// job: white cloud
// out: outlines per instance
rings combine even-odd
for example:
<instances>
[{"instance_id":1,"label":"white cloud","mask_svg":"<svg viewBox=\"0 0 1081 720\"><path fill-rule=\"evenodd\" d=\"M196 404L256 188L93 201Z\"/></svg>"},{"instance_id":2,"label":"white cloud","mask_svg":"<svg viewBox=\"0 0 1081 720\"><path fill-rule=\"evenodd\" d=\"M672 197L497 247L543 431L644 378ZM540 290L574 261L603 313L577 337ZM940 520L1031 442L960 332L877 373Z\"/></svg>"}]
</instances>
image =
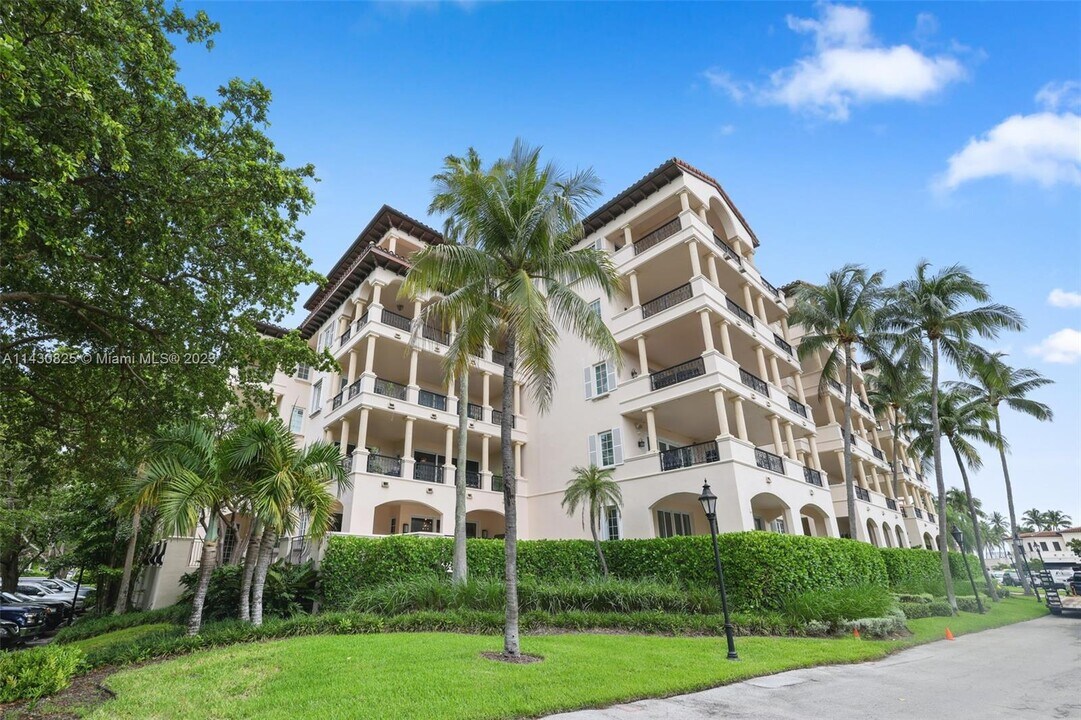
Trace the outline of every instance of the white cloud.
<instances>
[{"instance_id":1,"label":"white cloud","mask_svg":"<svg viewBox=\"0 0 1081 720\"><path fill-rule=\"evenodd\" d=\"M1081 307L1081 293L1078 292L1066 291L1056 288L1051 291L1046 301L1054 307L1067 308Z\"/></svg>"},{"instance_id":2,"label":"white cloud","mask_svg":"<svg viewBox=\"0 0 1081 720\"><path fill-rule=\"evenodd\" d=\"M1081 331L1070 328L1066 328L1052 334L1046 338L1038 345L1028 348L1029 354L1036 356L1049 363L1072 364L1081 360Z\"/></svg>"},{"instance_id":3,"label":"white cloud","mask_svg":"<svg viewBox=\"0 0 1081 720\"><path fill-rule=\"evenodd\" d=\"M1060 114L1042 112L1037 114L1011 116L980 137L970 139L964 148L949 158L947 171L936 182L940 189L951 190L968 181L990 177L1003 176L1018 181L1034 181L1045 187L1061 183L1081 185L1081 116L1070 112Z\"/></svg>"},{"instance_id":4,"label":"white cloud","mask_svg":"<svg viewBox=\"0 0 1081 720\"><path fill-rule=\"evenodd\" d=\"M794 32L814 35L815 50L812 54L798 59L790 66L774 71L764 87L738 82L722 70L711 70L705 74L711 85L726 92L738 102L749 96L762 103L784 105L795 111L808 111L836 121L848 120L851 106L875 102L924 100L950 83L965 77L965 69L954 55L929 56L907 45L883 46L871 32L871 14L864 8L827 4L819 5L819 18L786 17L787 25ZM917 26L927 33L934 17L920 15Z\"/></svg>"},{"instance_id":5,"label":"white cloud","mask_svg":"<svg viewBox=\"0 0 1081 720\"><path fill-rule=\"evenodd\" d=\"M731 135L736 131L736 127L731 124L727 124L720 127L718 131L720 135L725 136Z\"/></svg>"},{"instance_id":6,"label":"white cloud","mask_svg":"<svg viewBox=\"0 0 1081 720\"><path fill-rule=\"evenodd\" d=\"M1036 94L1036 102L1045 109L1054 112L1061 107L1067 109L1075 109L1081 107L1081 82L1075 81L1064 81L1062 82L1050 82L1043 86Z\"/></svg>"}]
</instances>

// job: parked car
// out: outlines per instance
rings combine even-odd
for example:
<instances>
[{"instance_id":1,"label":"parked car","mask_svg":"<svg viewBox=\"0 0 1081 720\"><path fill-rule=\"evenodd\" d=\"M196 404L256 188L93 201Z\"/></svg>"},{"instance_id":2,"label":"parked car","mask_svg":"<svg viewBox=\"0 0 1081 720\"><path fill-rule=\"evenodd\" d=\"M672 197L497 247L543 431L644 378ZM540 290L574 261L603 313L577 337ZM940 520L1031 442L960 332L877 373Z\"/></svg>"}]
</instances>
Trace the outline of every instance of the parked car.
<instances>
[{"instance_id":1,"label":"parked car","mask_svg":"<svg viewBox=\"0 0 1081 720\"><path fill-rule=\"evenodd\" d=\"M80 584L73 581L61 578L53 578L51 579L63 586L68 590L74 591L78 588L78 596L84 598L96 589L94 585Z\"/></svg>"},{"instance_id":2,"label":"parked car","mask_svg":"<svg viewBox=\"0 0 1081 720\"><path fill-rule=\"evenodd\" d=\"M45 612L45 632L54 630L68 623L72 617L72 611L70 603L50 600L37 600L30 596L19 593L12 593L0 592L0 601L9 605L31 605L43 608Z\"/></svg>"},{"instance_id":3,"label":"parked car","mask_svg":"<svg viewBox=\"0 0 1081 720\"><path fill-rule=\"evenodd\" d=\"M43 631L45 622L45 609L39 606L19 605L9 605L5 603L0 603L0 620L5 620L14 623L18 628L18 636L22 641L40 636Z\"/></svg>"},{"instance_id":4,"label":"parked car","mask_svg":"<svg viewBox=\"0 0 1081 720\"><path fill-rule=\"evenodd\" d=\"M15 623L8 620L0 620L0 648L5 649L11 649L19 645L23 644L24 640L20 637L19 630L19 626Z\"/></svg>"},{"instance_id":5,"label":"parked car","mask_svg":"<svg viewBox=\"0 0 1081 720\"><path fill-rule=\"evenodd\" d=\"M64 594L52 592L46 586L34 583L24 583L21 580L17 586L17 592L30 596L36 601L43 600L64 602L71 604L74 598L74 607L75 613L82 613L85 609L85 600L81 598L75 598L73 593L64 593Z\"/></svg>"}]
</instances>

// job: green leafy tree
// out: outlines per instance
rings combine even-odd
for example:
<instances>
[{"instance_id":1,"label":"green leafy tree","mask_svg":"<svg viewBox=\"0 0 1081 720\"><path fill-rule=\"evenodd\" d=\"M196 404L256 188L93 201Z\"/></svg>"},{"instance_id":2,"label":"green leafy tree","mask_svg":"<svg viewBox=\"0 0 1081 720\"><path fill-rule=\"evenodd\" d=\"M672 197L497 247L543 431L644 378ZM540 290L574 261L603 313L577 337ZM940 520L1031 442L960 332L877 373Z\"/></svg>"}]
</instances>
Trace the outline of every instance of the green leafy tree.
<instances>
[{"instance_id":1,"label":"green leafy tree","mask_svg":"<svg viewBox=\"0 0 1081 720\"><path fill-rule=\"evenodd\" d=\"M995 432L1002 436L1000 407L1004 404L1012 410L1042 421L1052 421L1053 414L1049 406L1028 397L1030 393L1053 382L1032 369L1012 368L1004 362L1004 353L984 353L973 357L971 373L974 382L992 409ZM1007 497L1011 534L1015 539L1019 531L1005 445L999 451ZM1021 568L1021 549L1016 542L1011 542L1015 567ZM1029 579L1025 573L1019 573L1025 594L1031 593Z\"/></svg>"},{"instance_id":2,"label":"green leafy tree","mask_svg":"<svg viewBox=\"0 0 1081 720\"><path fill-rule=\"evenodd\" d=\"M1081 538L1074 538L1069 541L1068 546L1073 553L1081 560Z\"/></svg>"},{"instance_id":3,"label":"green leafy tree","mask_svg":"<svg viewBox=\"0 0 1081 720\"><path fill-rule=\"evenodd\" d=\"M875 357L879 356L877 311L881 304L883 276L881 272L870 274L862 266L847 265L831 273L824 285L800 284L796 290L794 306L789 320L806 330L797 350L802 362L822 351L828 353L823 363L819 394L828 394L828 381L840 379L844 386L845 402L842 421L844 474L846 487L846 498L850 535L856 539L860 522L856 513L854 477L852 463L852 414L853 370L857 349Z\"/></svg>"},{"instance_id":4,"label":"green leafy tree","mask_svg":"<svg viewBox=\"0 0 1081 720\"><path fill-rule=\"evenodd\" d=\"M442 284L455 290L432 303L434 312L462 319L451 345L452 354L502 342L505 354L502 395L501 448L504 485L506 606L504 652L513 658L520 655L518 623L516 482L511 437L515 380L522 379L541 412L549 407L556 382L553 354L561 327L582 338L618 362L621 355L611 333L576 290L598 289L610 298L619 286L619 279L609 257L597 248L574 248L583 235L582 218L589 203L599 195L597 179L591 169L568 174L540 160L540 150L517 141L509 155L481 171L466 173L449 203L456 221L448 234L452 242L428 247L413 257L412 275L421 286ZM463 160L449 157L444 170L452 173ZM475 238L476 244L458 242L458 238Z\"/></svg>"},{"instance_id":5,"label":"green leafy tree","mask_svg":"<svg viewBox=\"0 0 1081 720\"><path fill-rule=\"evenodd\" d=\"M602 520L604 508L611 506L622 507L622 495L618 484L612 479L613 469L601 469L594 465L587 467L576 466L572 470L576 477L569 481L562 500L562 505L569 515L574 515L580 509L587 518L603 576L608 578L608 568L598 534L598 529Z\"/></svg>"},{"instance_id":6,"label":"green leafy tree","mask_svg":"<svg viewBox=\"0 0 1081 720\"><path fill-rule=\"evenodd\" d=\"M942 537L948 537L941 443L941 427L939 415L940 367L942 357L964 370L972 354L972 338L976 336L993 340L1002 329L1021 330L1024 324L1019 314L1005 305L990 303L990 296L985 284L975 279L964 266L952 265L932 274L928 261L921 261L917 266L913 277L903 281L893 289L884 318L885 326L894 334L897 347L907 353L919 354L930 366L930 398L931 450L938 492L939 532ZM939 552L949 605L956 611L956 603L947 549L947 543L943 542Z\"/></svg>"}]
</instances>

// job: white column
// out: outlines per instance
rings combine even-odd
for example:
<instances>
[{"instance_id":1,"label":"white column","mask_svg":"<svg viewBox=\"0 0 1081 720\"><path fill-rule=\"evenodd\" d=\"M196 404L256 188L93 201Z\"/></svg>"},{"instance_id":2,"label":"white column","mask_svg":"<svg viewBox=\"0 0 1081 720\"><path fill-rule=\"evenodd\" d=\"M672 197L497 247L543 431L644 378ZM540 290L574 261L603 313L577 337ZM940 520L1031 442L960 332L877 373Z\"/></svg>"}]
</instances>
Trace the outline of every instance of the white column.
<instances>
[{"instance_id":1,"label":"white column","mask_svg":"<svg viewBox=\"0 0 1081 720\"><path fill-rule=\"evenodd\" d=\"M629 225L625 225L622 229L623 229L624 238L626 245L633 245L633 240L632 233L631 229Z\"/></svg>"},{"instance_id":2,"label":"white column","mask_svg":"<svg viewBox=\"0 0 1081 720\"><path fill-rule=\"evenodd\" d=\"M823 399L824 399L828 417L830 423L833 424L837 423L837 418L833 406L833 396L827 393Z\"/></svg>"},{"instance_id":3,"label":"white column","mask_svg":"<svg viewBox=\"0 0 1081 720\"><path fill-rule=\"evenodd\" d=\"M521 458L522 448L522 443L516 442L514 445L514 457L515 477L520 478L522 474L521 472L522 462Z\"/></svg>"},{"instance_id":4,"label":"white column","mask_svg":"<svg viewBox=\"0 0 1081 720\"><path fill-rule=\"evenodd\" d=\"M793 433L793 426L790 421L786 421L784 424L785 439L787 444L789 458L798 462L798 454Z\"/></svg>"},{"instance_id":5,"label":"white column","mask_svg":"<svg viewBox=\"0 0 1081 720\"><path fill-rule=\"evenodd\" d=\"M369 408L365 407L361 407L360 412L360 416L358 425L357 442L357 451L363 453L367 454L367 434L369 414ZM366 470L365 467L360 469Z\"/></svg>"},{"instance_id":6,"label":"white column","mask_svg":"<svg viewBox=\"0 0 1081 720\"><path fill-rule=\"evenodd\" d=\"M698 251L697 242L693 237L687 241L687 246L689 251L692 270L691 278L701 276L701 263Z\"/></svg>"},{"instance_id":7,"label":"white column","mask_svg":"<svg viewBox=\"0 0 1081 720\"><path fill-rule=\"evenodd\" d=\"M777 360L776 356L772 352L769 357L769 364L775 386L780 389L783 388Z\"/></svg>"},{"instance_id":8,"label":"white column","mask_svg":"<svg viewBox=\"0 0 1081 720\"><path fill-rule=\"evenodd\" d=\"M638 335L636 337L639 359L639 370L641 374L645 375L649 374L648 360L644 335Z\"/></svg>"},{"instance_id":9,"label":"white column","mask_svg":"<svg viewBox=\"0 0 1081 720\"><path fill-rule=\"evenodd\" d=\"M340 451L343 456L348 456L348 447L350 424L347 418L343 417L341 423L340 434L339 439Z\"/></svg>"},{"instance_id":10,"label":"white column","mask_svg":"<svg viewBox=\"0 0 1081 720\"><path fill-rule=\"evenodd\" d=\"M806 405L807 403L804 387L801 374L797 373L793 376L795 382L798 398L802 404Z\"/></svg>"},{"instance_id":11,"label":"white column","mask_svg":"<svg viewBox=\"0 0 1081 720\"><path fill-rule=\"evenodd\" d=\"M768 380L768 375L763 346L758 343L755 347L759 376L764 381Z\"/></svg>"},{"instance_id":12,"label":"white column","mask_svg":"<svg viewBox=\"0 0 1081 720\"><path fill-rule=\"evenodd\" d=\"M455 469L452 461L453 457L453 448L454 428L451 426L447 426L445 433L445 473L451 473ZM450 478L444 478L449 483L451 482Z\"/></svg>"},{"instance_id":13,"label":"white column","mask_svg":"<svg viewBox=\"0 0 1081 720\"><path fill-rule=\"evenodd\" d=\"M356 377L357 355L353 350L348 353L349 358L347 374L347 384L351 384L355 381Z\"/></svg>"},{"instance_id":14,"label":"white column","mask_svg":"<svg viewBox=\"0 0 1081 720\"><path fill-rule=\"evenodd\" d=\"M755 312L752 297L750 284L747 282L742 282L742 289L745 309L749 314L753 314Z\"/></svg>"},{"instance_id":15,"label":"white column","mask_svg":"<svg viewBox=\"0 0 1081 720\"><path fill-rule=\"evenodd\" d=\"M491 407L490 400L490 372L482 372L482 405L486 410ZM485 413L484 417L490 417L490 413Z\"/></svg>"},{"instance_id":16,"label":"white column","mask_svg":"<svg viewBox=\"0 0 1081 720\"><path fill-rule=\"evenodd\" d=\"M780 322L783 337L787 342L791 343L790 329L787 320L787 316L782 315Z\"/></svg>"},{"instance_id":17,"label":"white column","mask_svg":"<svg viewBox=\"0 0 1081 720\"><path fill-rule=\"evenodd\" d=\"M811 456L814 469L821 471L822 469L821 463L815 436L811 435L808 439L811 452Z\"/></svg>"},{"instance_id":18,"label":"white column","mask_svg":"<svg viewBox=\"0 0 1081 720\"><path fill-rule=\"evenodd\" d=\"M636 271L632 271L628 273L631 296L631 303L632 307L636 307L640 305L639 290Z\"/></svg>"},{"instance_id":19,"label":"white column","mask_svg":"<svg viewBox=\"0 0 1081 720\"><path fill-rule=\"evenodd\" d=\"M647 435L650 453L658 452L658 444L654 408L646 408L644 411L646 416L647 426Z\"/></svg>"},{"instance_id":20,"label":"white column","mask_svg":"<svg viewBox=\"0 0 1081 720\"><path fill-rule=\"evenodd\" d=\"M778 455L779 457L784 455L784 449L781 438L779 419L777 415L770 415L770 422L774 445L774 454Z\"/></svg>"},{"instance_id":21,"label":"white column","mask_svg":"<svg viewBox=\"0 0 1081 720\"><path fill-rule=\"evenodd\" d=\"M748 437L743 407L743 398L738 395L734 395L732 400L736 417L737 436L740 440L747 441Z\"/></svg>"},{"instance_id":22,"label":"white column","mask_svg":"<svg viewBox=\"0 0 1081 720\"><path fill-rule=\"evenodd\" d=\"M703 309L699 311L701 323L705 353L713 352L715 348L714 344L711 324L709 316L710 314L708 309Z\"/></svg>"},{"instance_id":23,"label":"white column","mask_svg":"<svg viewBox=\"0 0 1081 720\"><path fill-rule=\"evenodd\" d=\"M377 305L381 307L381 292L383 285L383 283L379 281L372 281L373 291L372 300L370 305Z\"/></svg>"},{"instance_id":24,"label":"white column","mask_svg":"<svg viewBox=\"0 0 1081 720\"><path fill-rule=\"evenodd\" d=\"M719 429L719 437L726 437L730 435L730 431L725 402L724 397L724 391L719 388L712 390L714 395L715 405Z\"/></svg>"},{"instance_id":25,"label":"white column","mask_svg":"<svg viewBox=\"0 0 1081 720\"><path fill-rule=\"evenodd\" d=\"M513 406L515 415L521 415L521 383L515 381L514 386L514 395L513 399L514 401Z\"/></svg>"},{"instance_id":26,"label":"white column","mask_svg":"<svg viewBox=\"0 0 1081 720\"><path fill-rule=\"evenodd\" d=\"M707 270L710 281L716 286L719 287L719 279L716 262L716 256L711 252L707 254Z\"/></svg>"},{"instance_id":27,"label":"white column","mask_svg":"<svg viewBox=\"0 0 1081 720\"><path fill-rule=\"evenodd\" d=\"M373 333L367 336L367 343L365 359L365 374L374 374L374 360L376 344L376 337Z\"/></svg>"},{"instance_id":28,"label":"white column","mask_svg":"<svg viewBox=\"0 0 1081 720\"><path fill-rule=\"evenodd\" d=\"M404 443L403 458L408 459L413 459L413 440L414 424L415 418L408 415L405 419L405 432Z\"/></svg>"},{"instance_id":29,"label":"white column","mask_svg":"<svg viewBox=\"0 0 1081 720\"><path fill-rule=\"evenodd\" d=\"M481 439L481 473L489 473L489 449L490 435L484 434Z\"/></svg>"},{"instance_id":30,"label":"white column","mask_svg":"<svg viewBox=\"0 0 1081 720\"><path fill-rule=\"evenodd\" d=\"M681 212L689 211L690 207L689 200L689 195L688 191L684 189L685 190L681 190L679 194L681 206Z\"/></svg>"},{"instance_id":31,"label":"white column","mask_svg":"<svg viewBox=\"0 0 1081 720\"><path fill-rule=\"evenodd\" d=\"M767 316L764 303L764 296L761 294L759 294L756 299L757 303L758 314L764 325L768 323Z\"/></svg>"},{"instance_id":32,"label":"white column","mask_svg":"<svg viewBox=\"0 0 1081 720\"><path fill-rule=\"evenodd\" d=\"M723 354L730 359L734 361L734 356L730 337L728 321L722 317L720 321L720 330L722 349Z\"/></svg>"},{"instance_id":33,"label":"white column","mask_svg":"<svg viewBox=\"0 0 1081 720\"><path fill-rule=\"evenodd\" d=\"M419 351L416 349L412 349L410 355L409 374L408 385L411 387L417 387L417 375L419 355Z\"/></svg>"}]
</instances>

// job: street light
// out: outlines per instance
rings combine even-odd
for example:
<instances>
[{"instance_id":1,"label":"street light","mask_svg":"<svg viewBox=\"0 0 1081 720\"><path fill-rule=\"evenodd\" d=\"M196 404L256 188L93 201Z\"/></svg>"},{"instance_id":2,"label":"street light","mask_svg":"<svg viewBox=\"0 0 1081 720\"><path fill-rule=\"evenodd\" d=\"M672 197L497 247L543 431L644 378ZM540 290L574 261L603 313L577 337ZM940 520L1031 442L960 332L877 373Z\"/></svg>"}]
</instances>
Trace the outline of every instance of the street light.
<instances>
[{"instance_id":1,"label":"street light","mask_svg":"<svg viewBox=\"0 0 1081 720\"><path fill-rule=\"evenodd\" d=\"M716 568L724 618L724 628L728 647L727 660L739 660L735 648L733 627L730 620L722 566L720 558L717 535L718 531L716 517L717 496L713 495L708 482L704 482L702 494L699 498L709 523Z\"/></svg>"},{"instance_id":2,"label":"street light","mask_svg":"<svg viewBox=\"0 0 1081 720\"><path fill-rule=\"evenodd\" d=\"M977 590L972 574L971 569L967 561L965 554L964 538L962 533L958 526L953 525L951 531L951 535L960 549L963 563L975 597L979 613L984 613L984 609Z\"/></svg>"},{"instance_id":3,"label":"street light","mask_svg":"<svg viewBox=\"0 0 1081 720\"><path fill-rule=\"evenodd\" d=\"M1024 546L1019 534L1015 533L1013 539L1015 545L1015 549L1019 549L1021 559L1024 566L1023 570L1028 578L1030 585L1034 592L1037 602L1042 602L1040 598L1039 590L1035 583L1028 563L1027 556ZM1022 573L1022 568L1017 568L1018 574Z\"/></svg>"}]
</instances>

